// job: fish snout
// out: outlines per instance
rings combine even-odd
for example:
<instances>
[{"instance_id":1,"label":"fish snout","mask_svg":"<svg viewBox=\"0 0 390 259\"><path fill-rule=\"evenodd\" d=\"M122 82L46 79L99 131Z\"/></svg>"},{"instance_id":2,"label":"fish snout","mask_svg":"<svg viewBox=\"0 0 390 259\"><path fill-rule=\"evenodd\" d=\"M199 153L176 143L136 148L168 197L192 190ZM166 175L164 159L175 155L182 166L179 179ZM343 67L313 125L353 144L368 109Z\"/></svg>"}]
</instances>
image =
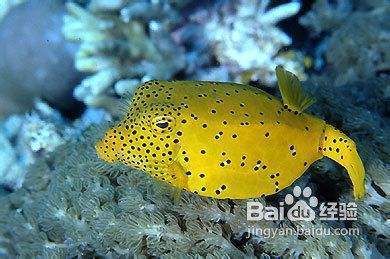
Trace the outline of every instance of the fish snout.
<instances>
[{"instance_id":1,"label":"fish snout","mask_svg":"<svg viewBox=\"0 0 390 259\"><path fill-rule=\"evenodd\" d=\"M96 152L99 158L109 163L114 163L116 160L114 143L111 142L113 141L109 141L107 134L106 137L105 137L97 142L96 141L95 148Z\"/></svg>"}]
</instances>

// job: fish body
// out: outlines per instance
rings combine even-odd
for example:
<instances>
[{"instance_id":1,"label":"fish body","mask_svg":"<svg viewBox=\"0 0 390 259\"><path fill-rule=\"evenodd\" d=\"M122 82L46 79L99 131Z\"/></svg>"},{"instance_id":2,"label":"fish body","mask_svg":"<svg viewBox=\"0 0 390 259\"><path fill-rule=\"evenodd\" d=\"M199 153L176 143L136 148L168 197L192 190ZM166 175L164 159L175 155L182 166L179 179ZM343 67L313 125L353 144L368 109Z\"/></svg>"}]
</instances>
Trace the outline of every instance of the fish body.
<instances>
[{"instance_id":1,"label":"fish body","mask_svg":"<svg viewBox=\"0 0 390 259\"><path fill-rule=\"evenodd\" d=\"M165 81L155 80L147 82L137 89L122 121L108 131L103 139L96 144L98 156L109 162L119 162L148 172L151 176L177 187L208 197L241 199L259 197L273 194L289 186L306 171L311 164L325 155L337 161L349 158L346 146L355 153L353 141L320 119L301 111L313 101L295 89L297 94L288 92L291 82L296 83L295 78L284 81L282 76L278 81L288 87L281 93L287 101L282 101L259 89L246 85L231 83L188 81ZM364 192L364 170L359 157L354 168L361 170L352 179L357 197L361 197ZM351 173L350 162L346 161L344 165ZM333 145L334 152L329 149L329 145ZM359 156L356 151L352 160ZM337 138L337 142L333 143L333 138Z\"/></svg>"}]
</instances>

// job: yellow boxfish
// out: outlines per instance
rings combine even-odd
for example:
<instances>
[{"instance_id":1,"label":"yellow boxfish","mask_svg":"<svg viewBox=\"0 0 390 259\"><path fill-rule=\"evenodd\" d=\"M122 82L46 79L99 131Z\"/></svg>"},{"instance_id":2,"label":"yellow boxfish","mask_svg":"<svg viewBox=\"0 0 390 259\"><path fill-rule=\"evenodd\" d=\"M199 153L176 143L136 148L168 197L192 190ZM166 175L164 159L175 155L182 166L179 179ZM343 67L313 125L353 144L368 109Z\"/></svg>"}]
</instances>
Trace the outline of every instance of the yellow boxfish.
<instances>
[{"instance_id":1,"label":"yellow boxfish","mask_svg":"<svg viewBox=\"0 0 390 259\"><path fill-rule=\"evenodd\" d=\"M276 73L283 101L263 91L247 85L232 83L193 81L167 81L155 80L147 82L138 87L127 107L125 116L117 125L106 132L104 138L96 144L97 153L100 158L110 163L120 162L148 173L153 177L185 190L207 197L240 199L260 197L273 194L289 186L306 171L313 162L326 156L342 165L347 171L352 182L354 198L362 198L365 192L364 181L365 171L354 142L348 137L321 119L302 112L314 102L314 98L304 92L298 78L278 65Z\"/></svg>"}]
</instances>

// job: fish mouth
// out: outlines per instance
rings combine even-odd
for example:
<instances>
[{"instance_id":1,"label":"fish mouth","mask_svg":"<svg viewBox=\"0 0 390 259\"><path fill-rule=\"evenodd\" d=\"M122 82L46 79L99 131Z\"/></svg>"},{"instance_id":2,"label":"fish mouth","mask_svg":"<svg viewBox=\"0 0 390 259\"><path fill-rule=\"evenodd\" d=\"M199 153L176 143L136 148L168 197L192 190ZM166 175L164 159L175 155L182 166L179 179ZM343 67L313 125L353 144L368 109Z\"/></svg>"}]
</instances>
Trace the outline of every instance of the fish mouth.
<instances>
[{"instance_id":1,"label":"fish mouth","mask_svg":"<svg viewBox=\"0 0 390 259\"><path fill-rule=\"evenodd\" d=\"M114 163L115 161L115 155L113 150L112 152L112 150L106 142L106 138L104 138L96 142L95 146L95 150L98 157L104 161L110 163Z\"/></svg>"},{"instance_id":2,"label":"fish mouth","mask_svg":"<svg viewBox=\"0 0 390 259\"><path fill-rule=\"evenodd\" d=\"M109 162L107 156L104 154L103 147L104 149L102 140L99 140L95 145L95 150L98 157L103 160L107 162Z\"/></svg>"}]
</instances>

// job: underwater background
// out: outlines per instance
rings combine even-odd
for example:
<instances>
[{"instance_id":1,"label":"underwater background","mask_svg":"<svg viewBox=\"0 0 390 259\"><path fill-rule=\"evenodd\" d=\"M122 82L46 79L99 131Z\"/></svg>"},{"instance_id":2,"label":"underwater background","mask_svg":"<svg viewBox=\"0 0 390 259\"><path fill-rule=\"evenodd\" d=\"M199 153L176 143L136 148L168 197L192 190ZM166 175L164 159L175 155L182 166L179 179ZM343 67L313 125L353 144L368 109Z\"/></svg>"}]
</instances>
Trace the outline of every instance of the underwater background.
<instances>
[{"instance_id":1,"label":"underwater background","mask_svg":"<svg viewBox=\"0 0 390 259\"><path fill-rule=\"evenodd\" d=\"M184 0L0 0L0 258L104 257L111 258L123 257L263 258L280 257L390 258L390 173L390 40L390 2L385 0L319 0L315 1L227 0L194 1ZM119 164L109 165L98 159L93 146L110 124L121 116L121 97L131 94L139 84L154 79L226 81L248 84L280 97L276 84L275 68L279 64L298 76L307 92L311 93L318 101L308 110L344 132L355 141L366 169L366 197L357 202L358 219L354 221L247 221L247 200L218 200L184 192L178 201L174 201L172 188L154 180L144 173ZM295 184L310 187L319 201L353 202L351 183L344 169L328 159L322 159L311 166ZM247 234L251 227L279 229L286 226L294 228L301 227L359 228L360 235L336 236L297 235L267 237L260 234ZM266 204L277 204L292 190L293 186L267 198L249 199Z\"/></svg>"}]
</instances>

